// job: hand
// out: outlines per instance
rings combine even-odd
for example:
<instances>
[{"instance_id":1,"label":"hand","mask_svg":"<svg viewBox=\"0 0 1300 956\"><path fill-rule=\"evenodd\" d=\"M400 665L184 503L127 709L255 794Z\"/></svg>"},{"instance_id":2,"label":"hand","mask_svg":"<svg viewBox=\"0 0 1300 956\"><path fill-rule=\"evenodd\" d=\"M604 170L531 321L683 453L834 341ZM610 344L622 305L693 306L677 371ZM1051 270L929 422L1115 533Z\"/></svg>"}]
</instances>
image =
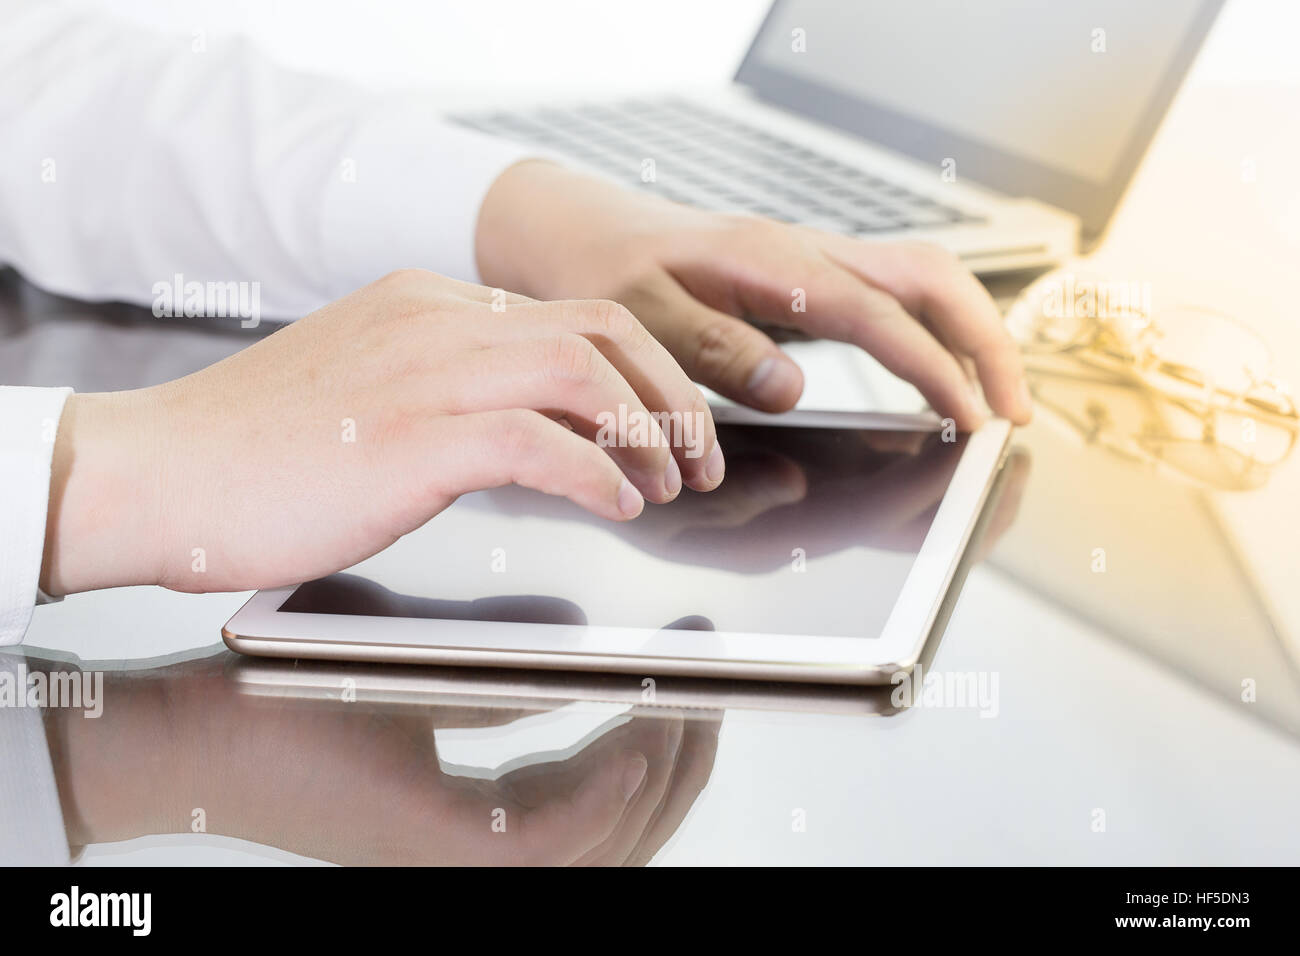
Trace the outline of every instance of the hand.
<instances>
[{"instance_id":1,"label":"hand","mask_svg":"<svg viewBox=\"0 0 1300 956\"><path fill-rule=\"evenodd\" d=\"M621 521L638 515L646 498L659 503L675 498L683 483L707 491L721 482L724 464L707 403L669 354L622 306L606 301L539 303L417 271L395 273L318 311L218 364L182 379L139 391L72 396L65 410L56 441L42 588L54 594L129 584L159 583L180 591L244 590L297 583L350 567L418 527L468 491L513 483L568 498L600 517ZM611 448L597 447L602 413L614 414L622 404L629 414L615 422ZM650 414L676 413L689 426L662 431ZM639 414L655 434L629 435Z\"/></svg>"},{"instance_id":2,"label":"hand","mask_svg":"<svg viewBox=\"0 0 1300 956\"><path fill-rule=\"evenodd\" d=\"M482 205L476 242L479 269L487 283L541 297L603 297L622 302L666 346L695 380L738 402L773 412L791 409L803 389L799 368L747 318L784 330L856 344L875 356L886 368L916 385L933 407L964 430L976 428L984 414L970 380L974 372L993 411L1023 425L1032 411L1019 356L988 293L949 252L920 244L874 243L756 218L699 211L541 162L525 162L508 169L494 184ZM796 290L803 290L805 311L796 311Z\"/></svg>"}]
</instances>

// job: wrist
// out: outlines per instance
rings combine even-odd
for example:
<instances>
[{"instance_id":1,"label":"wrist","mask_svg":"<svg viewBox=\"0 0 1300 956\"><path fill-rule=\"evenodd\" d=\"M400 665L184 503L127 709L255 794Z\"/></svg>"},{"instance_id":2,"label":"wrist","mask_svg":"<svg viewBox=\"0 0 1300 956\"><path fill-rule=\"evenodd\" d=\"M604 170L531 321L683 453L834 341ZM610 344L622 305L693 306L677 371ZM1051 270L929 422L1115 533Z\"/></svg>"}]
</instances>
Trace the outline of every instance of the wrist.
<instances>
[{"instance_id":1,"label":"wrist","mask_svg":"<svg viewBox=\"0 0 1300 956\"><path fill-rule=\"evenodd\" d=\"M546 181L558 168L546 160L524 160L509 167L499 175L487 192L480 207L475 234L475 256L480 278L485 285L539 297L536 280L528 266L532 235L546 229L546 202L538 200L546 188Z\"/></svg>"},{"instance_id":2,"label":"wrist","mask_svg":"<svg viewBox=\"0 0 1300 956\"><path fill-rule=\"evenodd\" d=\"M700 212L618 184L543 160L525 160L506 169L490 187L480 208L476 233L476 259L483 284L543 299L560 298L608 297L610 276L593 264L609 254L611 245L627 242L629 255L647 248L646 240L666 228L693 223Z\"/></svg>"},{"instance_id":3,"label":"wrist","mask_svg":"<svg viewBox=\"0 0 1300 956\"><path fill-rule=\"evenodd\" d=\"M54 448L40 588L48 594L61 595L107 587L156 583L159 579L160 503L161 476L158 469L157 399L151 389L113 393L75 394L67 399L59 424Z\"/></svg>"}]
</instances>

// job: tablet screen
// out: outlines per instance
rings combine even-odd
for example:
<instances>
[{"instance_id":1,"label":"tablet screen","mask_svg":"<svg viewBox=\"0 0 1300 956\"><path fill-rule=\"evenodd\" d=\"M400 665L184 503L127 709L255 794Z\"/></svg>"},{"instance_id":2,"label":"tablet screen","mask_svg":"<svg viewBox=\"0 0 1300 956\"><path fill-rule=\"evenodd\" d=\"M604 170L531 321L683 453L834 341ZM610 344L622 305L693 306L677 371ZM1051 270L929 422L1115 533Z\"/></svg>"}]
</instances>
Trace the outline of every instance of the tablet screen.
<instances>
[{"instance_id":1,"label":"tablet screen","mask_svg":"<svg viewBox=\"0 0 1300 956\"><path fill-rule=\"evenodd\" d=\"M512 486L465 496L422 528L349 571L302 585L280 607L281 612L590 625L656 630L666 628L725 632L875 637L882 631L966 446L966 435L947 442L936 432L720 424L719 436L727 456L727 475L719 489L702 495L685 488L677 500L664 505L648 504L640 517L622 524L593 517L567 501Z\"/></svg>"}]
</instances>

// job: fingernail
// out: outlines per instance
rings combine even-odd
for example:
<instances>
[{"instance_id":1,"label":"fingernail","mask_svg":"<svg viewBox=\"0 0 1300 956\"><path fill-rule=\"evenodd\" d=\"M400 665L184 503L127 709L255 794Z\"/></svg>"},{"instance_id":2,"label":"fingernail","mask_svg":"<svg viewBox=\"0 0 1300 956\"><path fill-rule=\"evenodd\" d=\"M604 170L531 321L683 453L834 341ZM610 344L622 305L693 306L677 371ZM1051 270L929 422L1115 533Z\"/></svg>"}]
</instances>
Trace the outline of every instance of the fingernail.
<instances>
[{"instance_id":1,"label":"fingernail","mask_svg":"<svg viewBox=\"0 0 1300 956\"><path fill-rule=\"evenodd\" d=\"M798 386L798 371L787 361L773 356L764 359L756 366L747 383L746 389L756 405L765 406L783 406L788 404L788 395L791 389Z\"/></svg>"},{"instance_id":2,"label":"fingernail","mask_svg":"<svg viewBox=\"0 0 1300 956\"><path fill-rule=\"evenodd\" d=\"M670 453L669 461L665 474L665 487L666 491L669 496L675 496L680 492L682 485L682 477L680 469L675 459Z\"/></svg>"},{"instance_id":3,"label":"fingernail","mask_svg":"<svg viewBox=\"0 0 1300 956\"><path fill-rule=\"evenodd\" d=\"M625 477L620 486L617 497L618 507L623 514L629 517L634 517L641 513L644 506L644 500L641 495Z\"/></svg>"},{"instance_id":4,"label":"fingernail","mask_svg":"<svg viewBox=\"0 0 1300 956\"><path fill-rule=\"evenodd\" d=\"M712 482L716 482L721 480L725 472L725 460L719 444L715 444L707 460L705 468L706 477Z\"/></svg>"},{"instance_id":5,"label":"fingernail","mask_svg":"<svg viewBox=\"0 0 1300 956\"><path fill-rule=\"evenodd\" d=\"M624 756L624 767L621 783L625 800L630 800L638 791L646 775L649 763L641 753L629 752Z\"/></svg>"}]
</instances>

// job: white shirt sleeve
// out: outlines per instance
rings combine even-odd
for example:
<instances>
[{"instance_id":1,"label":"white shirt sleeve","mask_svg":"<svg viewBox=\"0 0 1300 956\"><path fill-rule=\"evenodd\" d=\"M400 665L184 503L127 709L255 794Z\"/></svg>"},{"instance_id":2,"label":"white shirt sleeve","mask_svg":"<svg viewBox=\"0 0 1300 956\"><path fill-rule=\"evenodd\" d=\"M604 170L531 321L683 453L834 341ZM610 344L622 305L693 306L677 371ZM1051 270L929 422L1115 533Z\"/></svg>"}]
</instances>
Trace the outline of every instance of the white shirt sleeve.
<instances>
[{"instance_id":1,"label":"white shirt sleeve","mask_svg":"<svg viewBox=\"0 0 1300 956\"><path fill-rule=\"evenodd\" d=\"M54 443L64 403L72 390L67 388L0 387L0 645L19 643L26 631L38 596L38 583L43 555Z\"/></svg>"},{"instance_id":2,"label":"white shirt sleeve","mask_svg":"<svg viewBox=\"0 0 1300 956\"><path fill-rule=\"evenodd\" d=\"M268 317L296 318L397 268L416 266L475 282L474 236L479 207L490 185L506 167L534 152L443 122L427 98L370 91L341 80L300 75L270 63L246 38L157 34L77 0L0 0L0 259L43 288L76 297L152 304L158 283L257 283L260 312Z\"/></svg>"},{"instance_id":3,"label":"white shirt sleeve","mask_svg":"<svg viewBox=\"0 0 1300 956\"><path fill-rule=\"evenodd\" d=\"M0 0L0 260L47 290L80 298L154 304L164 286L174 308L173 290L194 283L255 288L258 317L297 318L397 268L416 266L477 282L474 242L479 207L490 185L505 168L534 152L444 122L421 96L374 93L344 81L299 75L269 63L246 38L157 34L82 0ZM0 644L20 641L29 620L41 558L53 438L41 438L47 420L56 423L68 390L0 389Z\"/></svg>"}]
</instances>

